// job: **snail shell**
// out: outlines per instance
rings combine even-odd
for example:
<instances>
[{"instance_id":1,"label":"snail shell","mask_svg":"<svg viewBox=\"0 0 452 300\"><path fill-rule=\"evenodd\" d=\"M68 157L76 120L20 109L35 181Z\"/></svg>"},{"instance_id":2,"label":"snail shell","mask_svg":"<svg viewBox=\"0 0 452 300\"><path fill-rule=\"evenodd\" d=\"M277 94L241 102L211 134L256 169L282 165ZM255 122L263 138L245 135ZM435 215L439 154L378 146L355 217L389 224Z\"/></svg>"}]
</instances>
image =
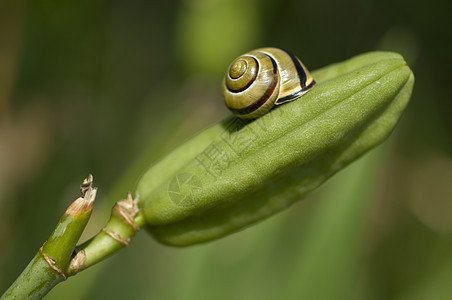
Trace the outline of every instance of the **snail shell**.
<instances>
[{"instance_id":1,"label":"snail shell","mask_svg":"<svg viewBox=\"0 0 452 300\"><path fill-rule=\"evenodd\" d=\"M297 57L286 51L275 48L261 48L249 52L239 57L232 62L223 81L223 94L226 105L238 118L249 119L260 117L269 111L274 105L278 105L298 98L310 90L316 84L309 72Z\"/></svg>"}]
</instances>

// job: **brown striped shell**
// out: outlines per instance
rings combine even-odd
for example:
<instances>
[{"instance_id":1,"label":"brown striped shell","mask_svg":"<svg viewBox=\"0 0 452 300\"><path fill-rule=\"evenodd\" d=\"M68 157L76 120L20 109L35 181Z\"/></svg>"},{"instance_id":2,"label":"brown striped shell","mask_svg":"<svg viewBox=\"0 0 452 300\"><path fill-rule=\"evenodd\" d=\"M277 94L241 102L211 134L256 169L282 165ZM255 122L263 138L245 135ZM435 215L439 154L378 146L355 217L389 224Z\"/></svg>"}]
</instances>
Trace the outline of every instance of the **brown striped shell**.
<instances>
[{"instance_id":1,"label":"brown striped shell","mask_svg":"<svg viewBox=\"0 0 452 300\"><path fill-rule=\"evenodd\" d=\"M309 91L316 84L309 72L299 59L290 53L280 49L274 48L261 48L252 51L241 56L232 62L223 81L223 95L225 99L226 106L239 118L248 119L256 118L261 116L268 112L273 106L294 100Z\"/></svg>"}]
</instances>

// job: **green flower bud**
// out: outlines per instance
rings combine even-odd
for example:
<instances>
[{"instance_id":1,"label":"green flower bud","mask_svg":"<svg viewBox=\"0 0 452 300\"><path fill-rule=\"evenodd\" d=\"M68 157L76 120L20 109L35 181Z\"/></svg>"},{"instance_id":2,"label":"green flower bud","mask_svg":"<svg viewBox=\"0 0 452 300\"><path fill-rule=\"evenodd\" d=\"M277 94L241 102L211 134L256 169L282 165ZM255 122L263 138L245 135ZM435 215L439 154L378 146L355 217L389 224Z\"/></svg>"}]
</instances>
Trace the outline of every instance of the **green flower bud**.
<instances>
[{"instance_id":1,"label":"green flower bud","mask_svg":"<svg viewBox=\"0 0 452 300\"><path fill-rule=\"evenodd\" d=\"M391 132L408 102L414 82L414 76L401 55L388 52L373 52L358 56L341 63L331 65L311 73L318 84L308 93L297 100L280 106L254 121L246 121L236 118L230 118L200 133L169 154L145 173L137 185L139 204L147 223L147 230L160 242L176 246L184 246L216 239L270 216L286 208L313 190L335 173L383 141Z\"/></svg>"}]
</instances>

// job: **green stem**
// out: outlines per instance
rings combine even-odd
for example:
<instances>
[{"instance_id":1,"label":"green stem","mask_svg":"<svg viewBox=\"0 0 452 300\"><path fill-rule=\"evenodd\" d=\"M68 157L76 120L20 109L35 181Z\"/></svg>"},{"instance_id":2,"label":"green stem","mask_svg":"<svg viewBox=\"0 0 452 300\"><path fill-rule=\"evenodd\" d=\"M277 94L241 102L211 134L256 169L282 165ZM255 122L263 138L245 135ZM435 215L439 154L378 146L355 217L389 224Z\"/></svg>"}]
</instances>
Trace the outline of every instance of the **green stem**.
<instances>
[{"instance_id":1,"label":"green stem","mask_svg":"<svg viewBox=\"0 0 452 300\"><path fill-rule=\"evenodd\" d=\"M66 272L67 276L72 276L89 267L103 260L123 248L129 245L130 241L136 234L142 222L142 218L137 205L137 199L133 200L130 192L127 198L117 202L112 209L112 213L108 222L96 236L79 246L75 250L76 254L73 258Z\"/></svg>"},{"instance_id":2,"label":"green stem","mask_svg":"<svg viewBox=\"0 0 452 300\"><path fill-rule=\"evenodd\" d=\"M91 187L92 181L91 174L81 186L82 196L72 203L60 220L52 234L22 273L0 299L40 299L44 296L57 284L104 259L121 249L127 246L135 235L140 226L143 226L144 220L137 206L137 199L133 200L130 192L126 199L117 202L113 208L109 221L96 236L76 248L76 244L82 233L91 214L97 189Z\"/></svg>"},{"instance_id":3,"label":"green stem","mask_svg":"<svg viewBox=\"0 0 452 300\"><path fill-rule=\"evenodd\" d=\"M8 290L4 293L0 299L40 299L45 295L57 284L63 280L59 274L49 267L47 261L38 252L29 264Z\"/></svg>"},{"instance_id":4,"label":"green stem","mask_svg":"<svg viewBox=\"0 0 452 300\"><path fill-rule=\"evenodd\" d=\"M66 280L67 276L65 271L69 265L72 256L73 250L81 235L88 221L92 211L97 189L92 187L92 182L93 178L90 174L84 181L80 187L82 196L75 200L67 209L55 228L54 231L22 273L10 287L1 297L0 299L40 299L45 295L57 284L62 281Z\"/></svg>"}]
</instances>

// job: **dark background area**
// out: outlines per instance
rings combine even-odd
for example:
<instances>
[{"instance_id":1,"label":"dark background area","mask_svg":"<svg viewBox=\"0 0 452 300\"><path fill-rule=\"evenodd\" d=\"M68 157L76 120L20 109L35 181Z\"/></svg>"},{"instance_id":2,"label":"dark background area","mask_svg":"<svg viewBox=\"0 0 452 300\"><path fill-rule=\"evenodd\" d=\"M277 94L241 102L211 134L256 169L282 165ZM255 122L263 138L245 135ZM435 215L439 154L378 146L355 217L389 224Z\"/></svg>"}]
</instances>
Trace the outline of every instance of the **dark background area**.
<instances>
[{"instance_id":1,"label":"dark background area","mask_svg":"<svg viewBox=\"0 0 452 300\"><path fill-rule=\"evenodd\" d=\"M0 1L0 292L4 291L26 265L49 235L64 210L79 194L78 185L91 172L99 189L95 211L83 239L95 234L107 220L111 205L132 189L140 174L152 163L193 134L229 115L222 101L220 83L229 63L238 55L261 46L279 47L294 52L311 71L366 51L387 50L402 53L415 75L416 81L411 101L395 132L385 144L335 177L319 190L287 211L244 231L209 244L180 249L160 245L143 231L128 249L58 286L48 295L48 299L200 299L452 299L452 126L450 92L451 46L451 4L447 1L309 1L278 0L93 1L7 1Z\"/></svg>"}]
</instances>

